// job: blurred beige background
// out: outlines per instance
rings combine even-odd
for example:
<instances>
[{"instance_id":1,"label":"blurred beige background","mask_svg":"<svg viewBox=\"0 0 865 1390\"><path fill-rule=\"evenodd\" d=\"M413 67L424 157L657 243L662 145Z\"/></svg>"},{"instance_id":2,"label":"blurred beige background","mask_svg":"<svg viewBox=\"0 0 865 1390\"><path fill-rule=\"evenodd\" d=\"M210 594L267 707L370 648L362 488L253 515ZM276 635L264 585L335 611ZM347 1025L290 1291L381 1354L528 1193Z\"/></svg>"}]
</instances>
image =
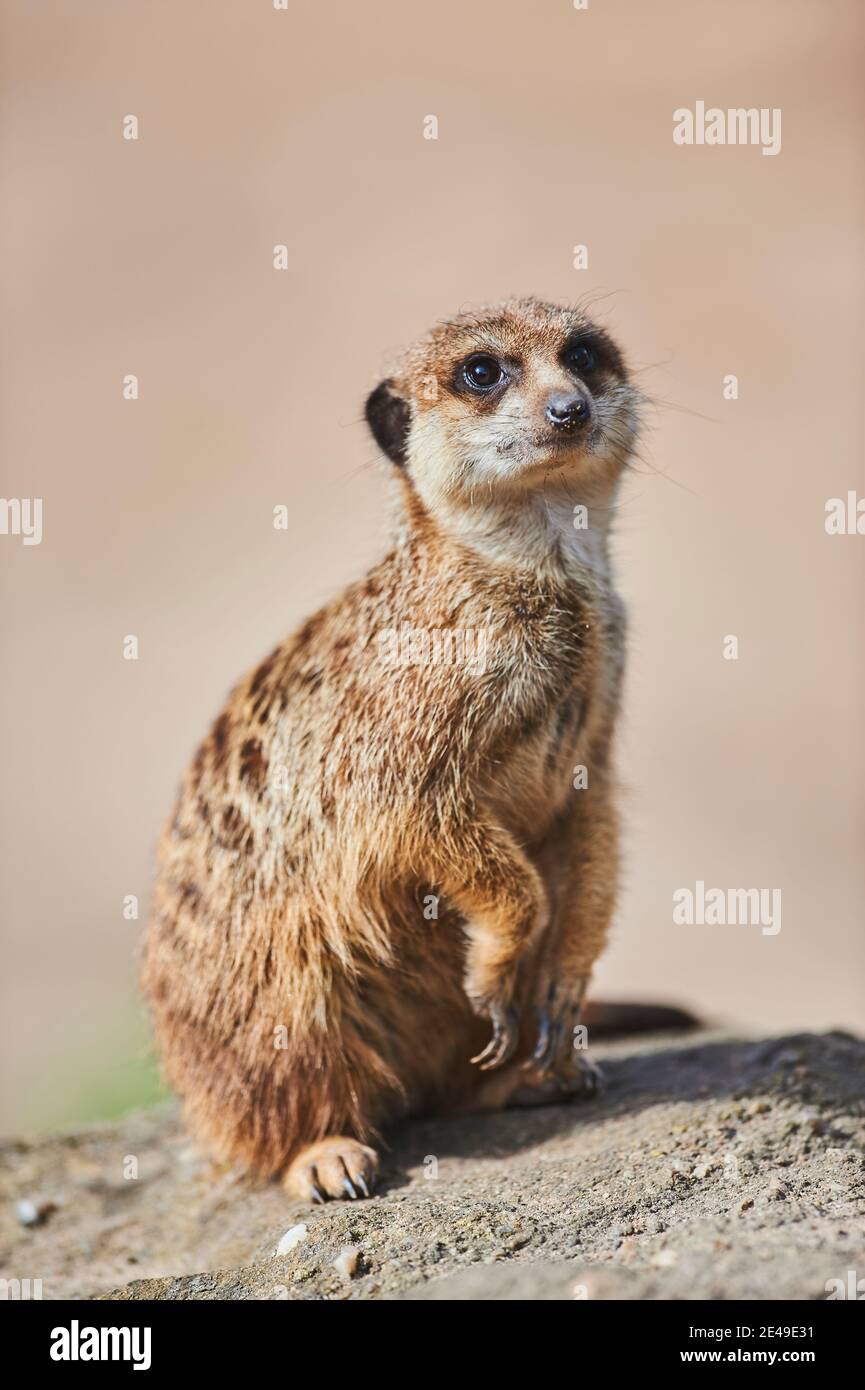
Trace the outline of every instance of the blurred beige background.
<instances>
[{"instance_id":1,"label":"blurred beige background","mask_svg":"<svg viewBox=\"0 0 865 1390\"><path fill-rule=\"evenodd\" d=\"M858 1025L865 995L862 610L865 537L825 535L825 500L864 488L862 409L862 6L854 0L595 0L581 13L568 0L378 1L273 8L271 0L3 1L2 495L44 497L44 541L37 547L0 535L4 669L2 691L3 1129L108 1113L152 1093L153 1077L135 985L134 953L146 910L154 844L184 763L237 675L381 551L387 520L377 454L361 423L361 404L394 350L459 306L522 292L568 301L590 293L661 406L623 500L615 552L633 626L620 764L627 787L627 870L617 928L598 981L606 995L666 997L753 1029ZM783 889L784 929L773 938L752 927L673 927L672 892L696 882ZM696 103L782 108L782 153L769 159L752 147L675 147L671 112ZM141 922L123 920L126 894L141 898ZM124 374L140 377L140 400L122 399ZM739 636L739 661L721 659L724 635ZM739 376L740 400L722 399L724 374ZM122 660L124 635L138 635L140 660ZM121 139L126 114L140 118L140 140ZM289 246L289 270L272 269L274 244ZM589 246L589 270L572 269L573 246ZM288 504L289 530L273 530L272 508ZM428 114L439 118L439 140L422 138Z\"/></svg>"}]
</instances>

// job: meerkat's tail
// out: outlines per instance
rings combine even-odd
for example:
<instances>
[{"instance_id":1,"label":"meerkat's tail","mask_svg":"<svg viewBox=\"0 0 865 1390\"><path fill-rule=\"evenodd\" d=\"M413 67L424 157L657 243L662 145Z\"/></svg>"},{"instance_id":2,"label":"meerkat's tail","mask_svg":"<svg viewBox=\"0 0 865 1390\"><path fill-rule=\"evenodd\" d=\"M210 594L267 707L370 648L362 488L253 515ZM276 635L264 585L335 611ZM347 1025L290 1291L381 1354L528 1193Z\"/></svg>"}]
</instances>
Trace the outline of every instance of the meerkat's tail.
<instances>
[{"instance_id":1,"label":"meerkat's tail","mask_svg":"<svg viewBox=\"0 0 865 1390\"><path fill-rule=\"evenodd\" d=\"M617 1002L589 1001L584 1009L581 1021L586 1025L590 1038L623 1036L637 1033L691 1030L700 1026L700 1020L684 1009L670 1005L633 1002Z\"/></svg>"}]
</instances>

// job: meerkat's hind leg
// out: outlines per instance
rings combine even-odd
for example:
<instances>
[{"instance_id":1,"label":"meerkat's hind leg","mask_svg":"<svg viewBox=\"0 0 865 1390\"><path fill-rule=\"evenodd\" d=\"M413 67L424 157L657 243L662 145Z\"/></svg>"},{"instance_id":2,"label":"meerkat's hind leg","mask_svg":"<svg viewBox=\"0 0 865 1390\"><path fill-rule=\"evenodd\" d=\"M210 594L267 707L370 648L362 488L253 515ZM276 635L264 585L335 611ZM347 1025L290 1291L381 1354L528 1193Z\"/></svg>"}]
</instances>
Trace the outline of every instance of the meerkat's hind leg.
<instances>
[{"instance_id":1,"label":"meerkat's hind leg","mask_svg":"<svg viewBox=\"0 0 865 1390\"><path fill-rule=\"evenodd\" d=\"M579 1099L591 1099L601 1094L605 1088L603 1074L597 1065L584 1056L575 1055L573 1062L554 1071L548 1068L542 1068L531 1062L512 1061L501 1070L483 1077L479 1085L461 1103L456 1113L463 1114L496 1112L508 1108L527 1108L567 1103Z\"/></svg>"},{"instance_id":2,"label":"meerkat's hind leg","mask_svg":"<svg viewBox=\"0 0 865 1390\"><path fill-rule=\"evenodd\" d=\"M378 1156L372 1148L349 1136L330 1136L307 1146L296 1156L283 1176L283 1186L290 1195L302 1201L322 1202L334 1198L353 1200L370 1196L375 1186L379 1163Z\"/></svg>"},{"instance_id":3,"label":"meerkat's hind leg","mask_svg":"<svg viewBox=\"0 0 865 1390\"><path fill-rule=\"evenodd\" d=\"M573 1057L553 1070L537 1067L531 1062L525 1064L520 1083L513 1090L507 1101L508 1106L526 1106L564 1102L575 1099L591 1099L601 1094L605 1088L604 1074L599 1066L587 1057L575 1052Z\"/></svg>"},{"instance_id":4,"label":"meerkat's hind leg","mask_svg":"<svg viewBox=\"0 0 865 1390\"><path fill-rule=\"evenodd\" d=\"M596 1098L602 1094L606 1085L603 1072L597 1064L583 1054L575 1052L572 1058L553 1069L538 1066L530 1061L522 1065L505 1102L506 1107L520 1108L565 1103Z\"/></svg>"}]
</instances>

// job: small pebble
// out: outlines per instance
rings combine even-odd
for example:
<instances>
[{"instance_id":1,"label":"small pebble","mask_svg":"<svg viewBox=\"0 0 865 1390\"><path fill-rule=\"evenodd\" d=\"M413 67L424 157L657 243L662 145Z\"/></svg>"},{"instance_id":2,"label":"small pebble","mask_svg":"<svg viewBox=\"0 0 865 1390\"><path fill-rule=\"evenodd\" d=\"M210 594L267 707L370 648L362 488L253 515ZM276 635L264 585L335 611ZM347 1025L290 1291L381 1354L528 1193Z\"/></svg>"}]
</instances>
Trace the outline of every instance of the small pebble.
<instances>
[{"instance_id":1,"label":"small pebble","mask_svg":"<svg viewBox=\"0 0 865 1390\"><path fill-rule=\"evenodd\" d=\"M38 1226L44 1223L48 1216L56 1210L56 1204L50 1200L34 1201L30 1199L21 1199L16 1204L16 1215L20 1224L29 1227Z\"/></svg>"},{"instance_id":2,"label":"small pebble","mask_svg":"<svg viewBox=\"0 0 865 1390\"><path fill-rule=\"evenodd\" d=\"M811 1132L818 1135L824 1133L826 1127L825 1122L818 1112L812 1109L804 1109L800 1114L799 1118L801 1123L811 1130Z\"/></svg>"},{"instance_id":3,"label":"small pebble","mask_svg":"<svg viewBox=\"0 0 865 1390\"><path fill-rule=\"evenodd\" d=\"M769 1101L764 1099L758 1099L751 1102L747 1107L747 1115L754 1116L767 1113L771 1111L771 1105Z\"/></svg>"},{"instance_id":4,"label":"small pebble","mask_svg":"<svg viewBox=\"0 0 865 1390\"><path fill-rule=\"evenodd\" d=\"M301 1223L292 1227L282 1236L275 1251L276 1255L285 1255L308 1237L308 1228L306 1224Z\"/></svg>"},{"instance_id":5,"label":"small pebble","mask_svg":"<svg viewBox=\"0 0 865 1390\"><path fill-rule=\"evenodd\" d=\"M333 1261L333 1266L344 1279L353 1279L357 1273L359 1260L361 1252L358 1246L347 1246L342 1249L339 1254Z\"/></svg>"},{"instance_id":6,"label":"small pebble","mask_svg":"<svg viewBox=\"0 0 865 1390\"><path fill-rule=\"evenodd\" d=\"M677 1263L678 1257L677 1252L671 1249L664 1249L654 1254L651 1259L652 1265L659 1268L671 1268Z\"/></svg>"}]
</instances>

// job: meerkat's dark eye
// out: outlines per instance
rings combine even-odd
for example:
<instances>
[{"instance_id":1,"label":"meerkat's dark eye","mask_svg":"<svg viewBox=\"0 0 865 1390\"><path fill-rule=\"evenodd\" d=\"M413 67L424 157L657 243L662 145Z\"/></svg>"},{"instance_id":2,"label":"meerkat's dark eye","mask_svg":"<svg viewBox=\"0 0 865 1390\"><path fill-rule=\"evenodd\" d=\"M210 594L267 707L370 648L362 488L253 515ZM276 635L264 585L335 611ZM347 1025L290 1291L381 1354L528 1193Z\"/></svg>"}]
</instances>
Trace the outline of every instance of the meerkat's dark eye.
<instances>
[{"instance_id":1,"label":"meerkat's dark eye","mask_svg":"<svg viewBox=\"0 0 865 1390\"><path fill-rule=\"evenodd\" d=\"M476 390L488 390L500 383L503 376L503 371L498 361L494 357L484 354L476 354L469 358L463 365L462 372L463 378L467 385Z\"/></svg>"},{"instance_id":2,"label":"meerkat's dark eye","mask_svg":"<svg viewBox=\"0 0 865 1390\"><path fill-rule=\"evenodd\" d=\"M576 344L567 350L565 357L566 365L579 374L582 374L591 370L595 367L597 359L595 353L592 348L585 344Z\"/></svg>"}]
</instances>

